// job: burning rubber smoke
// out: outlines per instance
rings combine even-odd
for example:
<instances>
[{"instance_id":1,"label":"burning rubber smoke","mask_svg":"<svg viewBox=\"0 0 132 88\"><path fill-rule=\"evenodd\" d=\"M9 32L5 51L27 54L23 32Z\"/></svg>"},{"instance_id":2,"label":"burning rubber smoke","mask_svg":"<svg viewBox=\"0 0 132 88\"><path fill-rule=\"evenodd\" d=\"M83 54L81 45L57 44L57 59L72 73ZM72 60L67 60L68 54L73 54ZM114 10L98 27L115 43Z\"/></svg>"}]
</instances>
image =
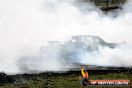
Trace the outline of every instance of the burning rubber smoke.
<instances>
[{"instance_id":1,"label":"burning rubber smoke","mask_svg":"<svg viewBox=\"0 0 132 88\"><path fill-rule=\"evenodd\" d=\"M132 67L132 39L131 41L132 35L132 1L130 0L123 5L123 9L121 11L117 11L117 13L110 12L109 14L105 14L95 6L93 4L80 2L76 0L0 0L0 71L3 71L7 73L20 73L34 71L53 71L68 70L67 68L74 67L74 64L96 65L103 66L111 66ZM116 14L116 16L112 16Z\"/></svg>"}]
</instances>

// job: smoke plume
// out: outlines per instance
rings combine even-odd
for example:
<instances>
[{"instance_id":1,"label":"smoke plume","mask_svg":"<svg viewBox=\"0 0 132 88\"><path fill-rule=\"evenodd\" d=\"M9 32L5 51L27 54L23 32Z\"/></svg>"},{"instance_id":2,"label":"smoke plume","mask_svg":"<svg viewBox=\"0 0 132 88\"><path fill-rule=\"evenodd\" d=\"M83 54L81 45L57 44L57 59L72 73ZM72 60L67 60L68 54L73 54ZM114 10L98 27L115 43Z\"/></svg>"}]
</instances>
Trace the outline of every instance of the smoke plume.
<instances>
[{"instance_id":1,"label":"smoke plume","mask_svg":"<svg viewBox=\"0 0 132 88\"><path fill-rule=\"evenodd\" d=\"M106 15L93 4L89 3L84 3L74 0L0 0L0 71L4 71L8 73L18 73L30 71L51 71L68 70L67 68L73 67L73 62L84 64L96 65L107 66L123 66L127 67L132 66L132 54L131 56L132 48L132 39L131 41L132 35L132 29L131 31L132 25L132 1L130 0L124 5L122 11L117 11L118 15L114 18L112 12ZM84 49L76 49L71 45L66 42L68 38L74 36L78 35L89 35L98 36L108 42L120 43L124 42L127 43L122 46L124 47L119 47L112 49L108 47L104 47L100 46L98 51L89 52ZM59 41L59 45L54 43L53 45L46 43L49 41ZM71 54L70 60L65 58L67 54ZM75 53L71 53L74 51ZM66 47L62 46L65 45ZM74 57L74 59L71 58Z\"/></svg>"}]
</instances>

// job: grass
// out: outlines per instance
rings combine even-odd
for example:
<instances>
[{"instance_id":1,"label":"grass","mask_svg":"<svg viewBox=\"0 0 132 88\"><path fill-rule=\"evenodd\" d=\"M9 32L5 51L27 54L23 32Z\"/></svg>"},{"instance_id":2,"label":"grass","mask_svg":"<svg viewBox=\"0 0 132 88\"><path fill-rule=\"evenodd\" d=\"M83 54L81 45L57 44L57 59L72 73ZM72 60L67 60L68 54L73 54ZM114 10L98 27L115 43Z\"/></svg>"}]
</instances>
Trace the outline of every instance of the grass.
<instances>
[{"instance_id":1,"label":"grass","mask_svg":"<svg viewBox=\"0 0 132 88\"><path fill-rule=\"evenodd\" d=\"M0 88L83 88L80 84L80 82L82 78L81 73L80 71L69 71L71 72L63 73L54 73L50 72L38 74L24 74L12 76L18 81L16 83L12 84L6 84L2 86L0 86ZM93 71L89 71L89 78L93 80L96 79L127 79L132 80L132 72L130 71L122 71L124 72L120 71L119 72L111 71L95 71L95 72ZM95 87L98 88L131 88L127 86L121 87L103 86L105 87ZM85 87L88 88L96 88L94 87Z\"/></svg>"},{"instance_id":2,"label":"grass","mask_svg":"<svg viewBox=\"0 0 132 88\"><path fill-rule=\"evenodd\" d=\"M102 8L114 7L122 5L126 2L128 1L126 0L81 0L86 3L86 2L90 2L94 3L97 7Z\"/></svg>"}]
</instances>

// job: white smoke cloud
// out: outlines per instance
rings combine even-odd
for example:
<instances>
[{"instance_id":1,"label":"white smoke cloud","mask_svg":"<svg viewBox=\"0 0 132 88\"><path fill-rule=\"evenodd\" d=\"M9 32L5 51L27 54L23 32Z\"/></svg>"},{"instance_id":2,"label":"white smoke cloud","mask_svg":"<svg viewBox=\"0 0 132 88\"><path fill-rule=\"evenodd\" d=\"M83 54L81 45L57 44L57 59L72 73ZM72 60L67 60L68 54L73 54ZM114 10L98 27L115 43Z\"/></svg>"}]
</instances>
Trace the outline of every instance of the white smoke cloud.
<instances>
[{"instance_id":1,"label":"white smoke cloud","mask_svg":"<svg viewBox=\"0 0 132 88\"><path fill-rule=\"evenodd\" d=\"M47 53L47 57L43 58L39 56L40 47L44 46L47 41L51 41L53 40L58 41L62 41L66 40L69 36L78 35L95 35L99 36L105 40L109 42L119 42L125 41L128 45L132 45L132 40L131 42L132 34L132 29L131 31L132 25L132 21L131 0L124 6L123 10L119 16L115 18L112 18L108 16L103 15L101 11L94 6L91 6L91 4L87 4L87 7L84 3L82 7L81 6L80 8L81 4L77 5L73 5L74 1L70 0L63 0L65 1L59 0L0 0L0 71L4 71L10 73L14 73L21 72L21 71L18 66L19 66L19 59L24 56L28 57L29 55L29 59L33 56L38 62L42 61L44 62L41 62L40 66L36 65L34 65L39 67L34 69L40 69L44 71L49 70L53 70L55 66L56 70L61 69L62 69L63 63L59 62L60 58L56 60L57 59L52 57L48 57L48 56L52 56L52 54L57 54L57 58L58 57L59 53L52 53L49 55L50 53ZM112 50L108 51L111 53L114 52L115 56L119 58L123 65L129 62L129 65L131 65L131 54L131 50L127 49L126 52L119 51L117 55L115 52L119 50ZM105 52L105 50L102 50L103 54L107 55L108 54L110 53ZM113 60L115 66L118 62ZM91 64L101 64L91 62ZM106 59L107 64L114 65L112 64L108 63ZM109 55L112 57L113 53ZM28 60L34 62L33 60ZM28 68L33 68L32 66ZM99 57L103 57L103 55L102 56Z\"/></svg>"},{"instance_id":2,"label":"white smoke cloud","mask_svg":"<svg viewBox=\"0 0 132 88\"><path fill-rule=\"evenodd\" d=\"M131 50L130 50L132 47L129 47L129 50L127 47L126 49L120 48L111 49L107 47L106 46L103 50L101 47L100 52L88 53L81 55L81 59L82 58L80 62L86 64L92 65L103 66L107 66L122 67L130 67L132 66L131 57L130 52L131 54Z\"/></svg>"}]
</instances>

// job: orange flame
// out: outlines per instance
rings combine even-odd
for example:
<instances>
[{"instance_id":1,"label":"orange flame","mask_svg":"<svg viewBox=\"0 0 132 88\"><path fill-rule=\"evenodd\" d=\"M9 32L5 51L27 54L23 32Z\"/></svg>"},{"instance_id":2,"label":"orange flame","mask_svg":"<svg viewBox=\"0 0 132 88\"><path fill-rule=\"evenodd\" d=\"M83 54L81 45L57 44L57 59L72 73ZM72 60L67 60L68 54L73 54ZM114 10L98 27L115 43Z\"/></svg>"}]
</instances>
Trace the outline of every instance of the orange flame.
<instances>
[{"instance_id":1,"label":"orange flame","mask_svg":"<svg viewBox=\"0 0 132 88\"><path fill-rule=\"evenodd\" d=\"M86 70L84 73L84 67L82 67L81 73L82 71L82 75L84 78L88 78L88 72Z\"/></svg>"}]
</instances>

